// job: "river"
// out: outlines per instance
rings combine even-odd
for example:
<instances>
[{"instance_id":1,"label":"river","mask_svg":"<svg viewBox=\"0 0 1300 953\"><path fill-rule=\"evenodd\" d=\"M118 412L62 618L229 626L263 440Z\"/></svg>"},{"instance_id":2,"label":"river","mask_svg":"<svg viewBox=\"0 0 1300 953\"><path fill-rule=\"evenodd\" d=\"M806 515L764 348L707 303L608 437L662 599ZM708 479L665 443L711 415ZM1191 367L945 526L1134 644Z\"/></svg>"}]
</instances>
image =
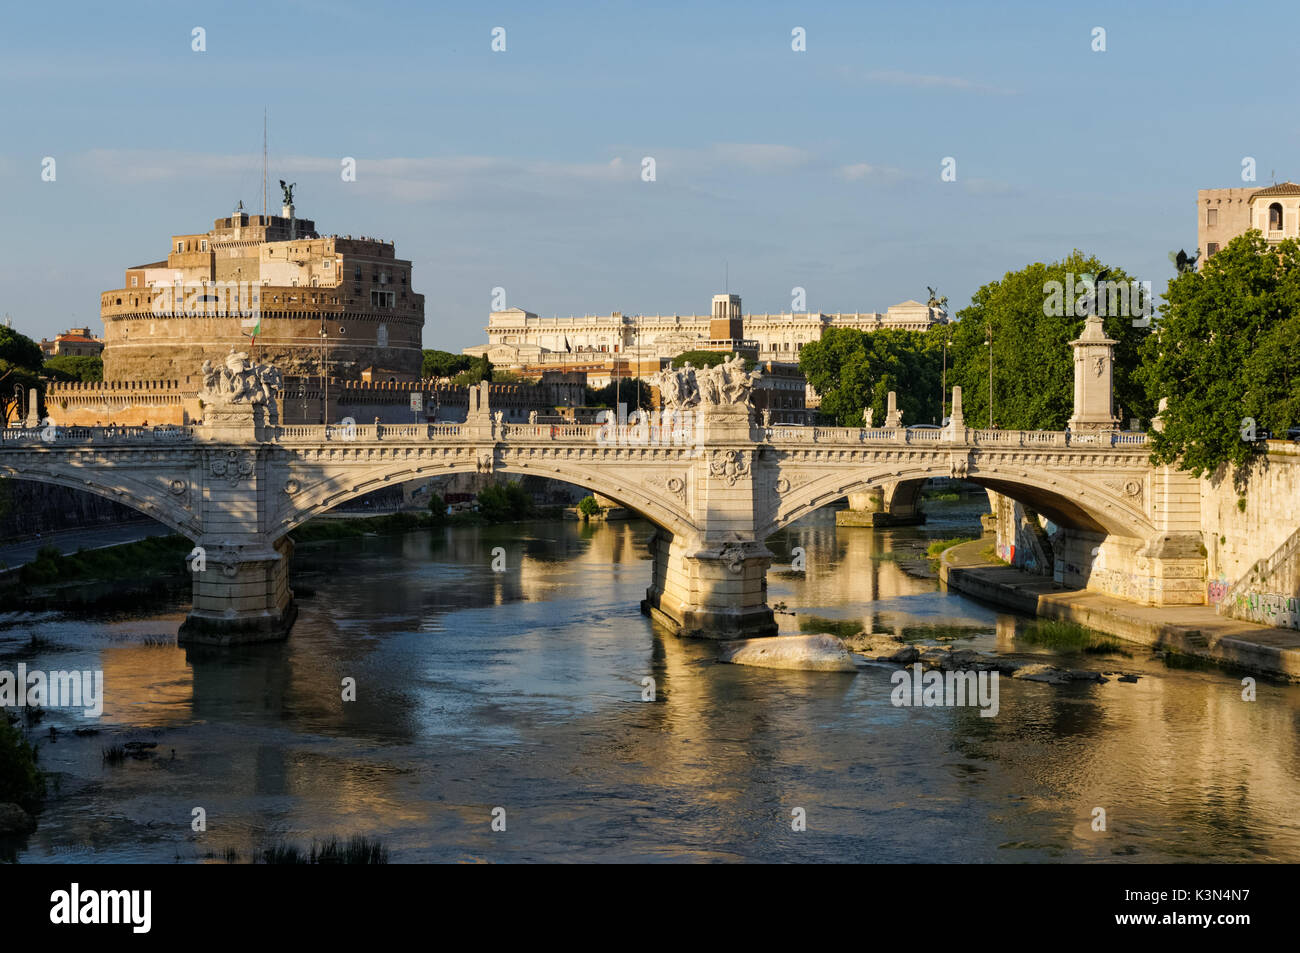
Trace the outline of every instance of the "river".
<instances>
[{"instance_id":1,"label":"river","mask_svg":"<svg viewBox=\"0 0 1300 953\"><path fill-rule=\"evenodd\" d=\"M787 672L717 664L715 645L666 635L638 612L650 573L643 521L585 526L567 521L441 530L299 546L292 573L301 611L288 641L239 651L190 653L173 644L185 607L181 597L121 614L0 612L0 668L103 670L106 702L99 720L55 709L32 731L54 784L38 830L10 854L22 862L246 862L267 845L365 833L387 844L392 861L846 861L1035 862L1300 861L1300 687L1259 680L1256 701L1242 700L1241 674L1210 667L1175 668L1138 645L1118 654L1062 656L1017 640L1028 621L978 604L904 571L896 557L931 539L978 533L979 504L932 502L923 528L836 529L832 512L816 513L768 542L783 565L803 546L807 570L769 573L769 599L798 613L778 615L783 631L872 628L916 637L957 635L959 647L1037 653L1058 664L1137 674L1137 681L1053 685L1001 678L998 716L980 718L977 708L893 707L889 665L872 665L855 674ZM103 749L133 741L155 744L145 757L107 765ZM355 679L355 701L342 701L344 679ZM645 678L654 678L655 701L642 701ZM504 572L491 570L497 547L504 552ZM1097 807L1105 811L1106 830L1094 830ZM207 830L191 829L199 807ZM801 808L807 830L791 829Z\"/></svg>"}]
</instances>

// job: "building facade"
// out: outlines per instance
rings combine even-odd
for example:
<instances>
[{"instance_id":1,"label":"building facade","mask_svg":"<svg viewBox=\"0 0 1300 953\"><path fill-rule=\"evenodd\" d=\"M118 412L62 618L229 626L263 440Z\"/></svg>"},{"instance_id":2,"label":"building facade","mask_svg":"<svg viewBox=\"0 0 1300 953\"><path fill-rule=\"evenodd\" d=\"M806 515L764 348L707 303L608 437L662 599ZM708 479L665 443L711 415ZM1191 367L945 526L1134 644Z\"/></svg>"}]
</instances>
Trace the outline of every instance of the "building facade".
<instances>
[{"instance_id":1,"label":"building facade","mask_svg":"<svg viewBox=\"0 0 1300 953\"><path fill-rule=\"evenodd\" d=\"M605 316L545 318L518 308L490 313L487 329L488 343L463 349L465 354L488 357L495 366L515 367L527 365L562 364L595 354L633 354L644 359L671 358L687 350L707 348L716 330L730 338L732 318L739 317L740 299L735 295L718 295L713 306L729 309L722 315L628 315L618 312ZM742 320L744 339L756 342L758 361L796 362L803 345L819 339L830 328L852 328L868 332L886 329L923 331L948 319L942 311L913 300L890 307L887 312L744 314Z\"/></svg>"},{"instance_id":2,"label":"building facade","mask_svg":"<svg viewBox=\"0 0 1300 953\"><path fill-rule=\"evenodd\" d=\"M105 327L103 355L105 380L188 380L205 360L221 361L231 348L248 351L255 361L276 365L286 377L335 377L346 380L411 381L420 379L424 296L413 291L411 261L396 258L394 244L377 239L318 234L314 221L296 218L293 205L285 205L280 216L249 215L240 205L229 217L218 219L208 232L173 235L166 259L126 269L124 287L101 293L101 316Z\"/></svg>"},{"instance_id":3,"label":"building facade","mask_svg":"<svg viewBox=\"0 0 1300 953\"><path fill-rule=\"evenodd\" d=\"M1287 238L1300 238L1300 186L1289 181L1264 188L1235 188L1199 190L1197 195L1198 215L1198 249L1202 262L1216 253L1234 238L1251 229L1258 229L1269 242L1277 242Z\"/></svg>"},{"instance_id":4,"label":"building facade","mask_svg":"<svg viewBox=\"0 0 1300 953\"><path fill-rule=\"evenodd\" d=\"M57 335L53 340L43 339L38 343L45 358L62 355L79 356L99 356L104 349L104 342L93 335L89 327L70 329Z\"/></svg>"}]
</instances>

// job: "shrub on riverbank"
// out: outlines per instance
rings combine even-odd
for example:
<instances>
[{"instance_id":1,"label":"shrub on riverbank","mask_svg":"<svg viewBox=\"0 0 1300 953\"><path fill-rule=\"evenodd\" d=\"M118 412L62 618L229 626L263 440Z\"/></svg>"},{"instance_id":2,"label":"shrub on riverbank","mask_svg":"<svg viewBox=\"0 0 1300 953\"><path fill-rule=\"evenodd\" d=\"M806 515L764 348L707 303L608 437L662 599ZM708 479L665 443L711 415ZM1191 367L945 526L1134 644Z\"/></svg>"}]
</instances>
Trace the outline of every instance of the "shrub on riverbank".
<instances>
[{"instance_id":1,"label":"shrub on riverbank","mask_svg":"<svg viewBox=\"0 0 1300 953\"><path fill-rule=\"evenodd\" d=\"M1029 625L1017 635L1017 639L1039 646L1064 651L1081 651L1087 653L1111 653L1128 654L1119 640L1074 622L1048 619L1039 619Z\"/></svg>"},{"instance_id":2,"label":"shrub on riverbank","mask_svg":"<svg viewBox=\"0 0 1300 953\"><path fill-rule=\"evenodd\" d=\"M529 494L515 481L490 486L479 492L477 498L479 512L486 521L494 523L517 521L529 518L535 515L536 509Z\"/></svg>"},{"instance_id":3,"label":"shrub on riverbank","mask_svg":"<svg viewBox=\"0 0 1300 953\"><path fill-rule=\"evenodd\" d=\"M63 556L55 545L46 545L39 550L35 559L19 569L19 578L24 585L44 585L71 580L91 578L105 580L136 578L142 575L161 572L182 573L186 571L185 560L194 545L182 535L169 535L93 550L85 550Z\"/></svg>"},{"instance_id":4,"label":"shrub on riverbank","mask_svg":"<svg viewBox=\"0 0 1300 953\"><path fill-rule=\"evenodd\" d=\"M381 841L361 835L354 835L345 843L333 836L322 842L313 841L309 849L305 850L297 845L282 842L271 845L256 858L266 864L336 864L351 865L388 864L389 850Z\"/></svg>"},{"instance_id":5,"label":"shrub on riverbank","mask_svg":"<svg viewBox=\"0 0 1300 953\"><path fill-rule=\"evenodd\" d=\"M45 777L36 764L37 756L35 747L27 742L15 723L11 721L7 713L0 713L0 803L15 803L29 811L38 807L45 794Z\"/></svg>"},{"instance_id":6,"label":"shrub on riverbank","mask_svg":"<svg viewBox=\"0 0 1300 953\"><path fill-rule=\"evenodd\" d=\"M930 558L938 558L944 551L957 545L973 541L976 537L958 537L953 539L931 541L927 549L927 553Z\"/></svg>"},{"instance_id":7,"label":"shrub on riverbank","mask_svg":"<svg viewBox=\"0 0 1300 953\"><path fill-rule=\"evenodd\" d=\"M594 496L588 495L579 502L577 508L579 513L585 519L589 519L600 512L600 507Z\"/></svg>"}]
</instances>

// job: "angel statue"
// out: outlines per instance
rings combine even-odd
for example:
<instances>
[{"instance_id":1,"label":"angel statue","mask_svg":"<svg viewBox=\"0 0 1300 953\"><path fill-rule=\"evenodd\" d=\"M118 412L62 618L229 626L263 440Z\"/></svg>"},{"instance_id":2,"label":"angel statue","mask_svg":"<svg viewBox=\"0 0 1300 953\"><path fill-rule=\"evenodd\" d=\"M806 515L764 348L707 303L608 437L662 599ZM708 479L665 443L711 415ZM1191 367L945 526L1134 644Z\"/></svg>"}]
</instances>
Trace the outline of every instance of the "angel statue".
<instances>
[{"instance_id":1,"label":"angel statue","mask_svg":"<svg viewBox=\"0 0 1300 953\"><path fill-rule=\"evenodd\" d=\"M938 296L937 291L934 287L927 286L928 296L927 307L939 310L946 314L947 310L948 300L947 296Z\"/></svg>"},{"instance_id":2,"label":"angel statue","mask_svg":"<svg viewBox=\"0 0 1300 953\"><path fill-rule=\"evenodd\" d=\"M297 183L286 184L285 180L278 180L283 192L283 204L288 205L293 205L293 191Z\"/></svg>"}]
</instances>

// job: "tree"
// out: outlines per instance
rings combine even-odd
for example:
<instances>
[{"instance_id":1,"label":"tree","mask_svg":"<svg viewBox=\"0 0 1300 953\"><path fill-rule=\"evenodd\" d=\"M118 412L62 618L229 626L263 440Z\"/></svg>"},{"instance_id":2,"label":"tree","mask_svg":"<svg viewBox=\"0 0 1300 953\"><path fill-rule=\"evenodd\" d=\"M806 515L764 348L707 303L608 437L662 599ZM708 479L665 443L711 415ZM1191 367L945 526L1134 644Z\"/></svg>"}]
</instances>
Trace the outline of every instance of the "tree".
<instances>
[{"instance_id":1,"label":"tree","mask_svg":"<svg viewBox=\"0 0 1300 953\"><path fill-rule=\"evenodd\" d=\"M649 384L638 378L626 378L619 380L613 380L602 388L586 388L585 404L590 407L614 407L618 399L628 405L629 409L651 409L651 389Z\"/></svg>"},{"instance_id":2,"label":"tree","mask_svg":"<svg viewBox=\"0 0 1300 953\"><path fill-rule=\"evenodd\" d=\"M1150 335L1150 327L1134 327L1134 319L1141 319L1141 304L1129 275L1077 250L1066 259L1049 264L1035 263L979 288L952 328L952 345L949 355L948 386L962 385L965 417L971 426L985 426L988 420L990 346L985 343L992 331L993 424L1004 429L1064 429L1073 411L1073 352L1069 342L1079 336L1091 306L1086 297L1089 278L1100 277L1108 293L1096 295L1096 309L1110 338L1115 339L1114 392L1115 411L1123 418L1150 417L1153 409L1139 372L1141 343Z\"/></svg>"},{"instance_id":3,"label":"tree","mask_svg":"<svg viewBox=\"0 0 1300 953\"><path fill-rule=\"evenodd\" d=\"M101 358L96 356L57 355L46 360L44 364L44 371L54 380L89 382L99 382L103 380L103 363Z\"/></svg>"},{"instance_id":4,"label":"tree","mask_svg":"<svg viewBox=\"0 0 1300 953\"><path fill-rule=\"evenodd\" d=\"M1199 271L1185 270L1169 282L1156 331L1143 347L1143 378L1151 401L1167 398L1163 431L1152 434L1154 462L1174 464L1201 477L1227 462L1242 467L1264 446L1251 440L1250 425L1279 434L1300 421L1300 247L1294 239L1270 246L1258 230L1240 235L1204 263Z\"/></svg>"},{"instance_id":5,"label":"tree","mask_svg":"<svg viewBox=\"0 0 1300 953\"><path fill-rule=\"evenodd\" d=\"M702 350L691 350L682 353L673 358L671 365L674 369L680 369L688 362L695 368L702 368L713 367L730 359L731 355L720 351Z\"/></svg>"},{"instance_id":6,"label":"tree","mask_svg":"<svg viewBox=\"0 0 1300 953\"><path fill-rule=\"evenodd\" d=\"M494 484L479 492L476 497L480 514L490 523L522 520L534 515L535 508L531 498L518 482L509 482L502 484Z\"/></svg>"},{"instance_id":7,"label":"tree","mask_svg":"<svg viewBox=\"0 0 1300 953\"><path fill-rule=\"evenodd\" d=\"M470 368L475 360L472 356L433 349L423 349L422 376L426 379L437 379L450 378Z\"/></svg>"},{"instance_id":8,"label":"tree","mask_svg":"<svg viewBox=\"0 0 1300 953\"><path fill-rule=\"evenodd\" d=\"M18 366L37 371L43 364L43 352L34 340L6 326L0 326L0 360L5 361L14 366Z\"/></svg>"},{"instance_id":9,"label":"tree","mask_svg":"<svg viewBox=\"0 0 1300 953\"><path fill-rule=\"evenodd\" d=\"M0 326L0 425L17 417L19 408L25 404L29 390L33 388L42 389L39 375L43 361L43 354L37 342L8 327ZM17 384L21 397L16 397L13 390Z\"/></svg>"},{"instance_id":10,"label":"tree","mask_svg":"<svg viewBox=\"0 0 1300 953\"><path fill-rule=\"evenodd\" d=\"M894 391L906 425L924 422L937 422L940 379L941 341L937 334L889 329L871 332L847 328L830 328L817 340L804 345L800 353L800 367L808 381L821 396L821 410L845 427L863 425L865 408L872 407L874 424L880 426L885 420L888 391Z\"/></svg>"},{"instance_id":11,"label":"tree","mask_svg":"<svg viewBox=\"0 0 1300 953\"><path fill-rule=\"evenodd\" d=\"M431 523L436 526L440 526L446 524L448 520L447 509L447 505L443 497L436 492L431 491L428 505L431 516Z\"/></svg>"},{"instance_id":12,"label":"tree","mask_svg":"<svg viewBox=\"0 0 1300 953\"><path fill-rule=\"evenodd\" d=\"M452 381L453 385L464 387L473 386L485 380L490 382L493 378L493 366L486 356L471 359L466 368L454 376Z\"/></svg>"}]
</instances>

